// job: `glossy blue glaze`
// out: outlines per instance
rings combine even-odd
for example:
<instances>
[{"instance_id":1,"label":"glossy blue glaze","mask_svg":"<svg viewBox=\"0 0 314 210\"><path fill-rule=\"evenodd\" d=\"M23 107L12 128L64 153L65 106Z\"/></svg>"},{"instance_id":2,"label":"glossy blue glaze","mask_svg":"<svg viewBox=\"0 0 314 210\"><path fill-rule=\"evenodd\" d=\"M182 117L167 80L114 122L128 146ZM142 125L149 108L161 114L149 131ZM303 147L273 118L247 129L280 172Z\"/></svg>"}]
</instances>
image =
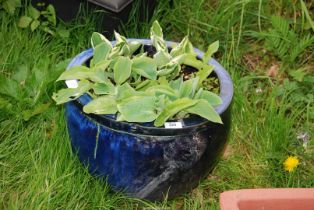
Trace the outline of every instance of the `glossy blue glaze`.
<instances>
[{"instance_id":1,"label":"glossy blue glaze","mask_svg":"<svg viewBox=\"0 0 314 210\"><path fill-rule=\"evenodd\" d=\"M88 167L91 173L106 178L114 190L121 190L131 196L153 200L160 200L167 192L169 198L183 193L195 187L203 177L207 175L214 166L220 154L226 143L230 123L229 108L233 93L232 83L229 74L214 60L210 61L215 67L215 71L220 81L221 95L223 99L223 104L216 109L221 116L224 124L222 125L209 122L199 117L190 118L184 121L185 126L181 129L174 129L156 128L149 124L144 124L120 122L115 121L114 116L110 116L88 115L82 112L82 105L86 104L90 99L87 95L81 97L76 101L70 102L66 104L66 113L68 129L71 140L72 147L77 154L81 162ZM82 53L73 59L68 68L85 63L92 55L92 50L87 50ZM147 40L137 40L145 44L149 44ZM174 43L168 42L170 46ZM201 52L197 51L201 57Z\"/></svg>"}]
</instances>

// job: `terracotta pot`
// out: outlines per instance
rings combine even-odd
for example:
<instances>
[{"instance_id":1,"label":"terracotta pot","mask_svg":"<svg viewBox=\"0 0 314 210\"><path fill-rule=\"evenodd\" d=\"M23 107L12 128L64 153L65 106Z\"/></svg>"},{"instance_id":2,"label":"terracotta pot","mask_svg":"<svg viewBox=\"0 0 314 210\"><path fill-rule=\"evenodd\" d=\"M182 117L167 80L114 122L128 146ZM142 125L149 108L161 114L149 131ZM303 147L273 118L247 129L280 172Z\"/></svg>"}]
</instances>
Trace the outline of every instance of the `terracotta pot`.
<instances>
[{"instance_id":1,"label":"terracotta pot","mask_svg":"<svg viewBox=\"0 0 314 210\"><path fill-rule=\"evenodd\" d=\"M220 194L220 206L221 210L314 210L314 188L284 188L278 189L250 189L227 191Z\"/></svg>"}]
</instances>

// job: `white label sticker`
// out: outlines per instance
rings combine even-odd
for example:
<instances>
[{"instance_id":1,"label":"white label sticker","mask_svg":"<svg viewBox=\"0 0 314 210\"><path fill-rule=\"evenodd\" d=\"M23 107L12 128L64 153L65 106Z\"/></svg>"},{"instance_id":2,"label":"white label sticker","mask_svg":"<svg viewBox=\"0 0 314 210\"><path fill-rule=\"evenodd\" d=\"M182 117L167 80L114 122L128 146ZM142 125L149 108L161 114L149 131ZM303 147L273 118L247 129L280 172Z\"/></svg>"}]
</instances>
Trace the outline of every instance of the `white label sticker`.
<instances>
[{"instance_id":1,"label":"white label sticker","mask_svg":"<svg viewBox=\"0 0 314 210\"><path fill-rule=\"evenodd\" d=\"M78 86L78 81L76 80L66 80L66 84L68 88L77 88Z\"/></svg>"},{"instance_id":2,"label":"white label sticker","mask_svg":"<svg viewBox=\"0 0 314 210\"><path fill-rule=\"evenodd\" d=\"M182 128L182 123L180 122L166 122L165 124L165 128Z\"/></svg>"}]
</instances>

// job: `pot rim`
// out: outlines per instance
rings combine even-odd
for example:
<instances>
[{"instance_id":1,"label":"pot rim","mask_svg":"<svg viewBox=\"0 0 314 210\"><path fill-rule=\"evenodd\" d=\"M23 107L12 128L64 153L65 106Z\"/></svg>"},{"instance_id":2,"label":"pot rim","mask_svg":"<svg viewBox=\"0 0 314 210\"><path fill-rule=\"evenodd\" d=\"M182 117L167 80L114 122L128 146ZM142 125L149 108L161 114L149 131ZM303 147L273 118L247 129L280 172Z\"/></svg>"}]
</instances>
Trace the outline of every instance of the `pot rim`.
<instances>
[{"instance_id":1,"label":"pot rim","mask_svg":"<svg viewBox=\"0 0 314 210\"><path fill-rule=\"evenodd\" d=\"M219 79L220 89L220 96L222 100L222 104L214 108L220 116L227 110L227 109L231 103L233 96L234 91L233 87L233 83L229 74L215 59L211 58L208 64L215 66L213 71L214 71ZM97 119L113 121L122 125L129 124L134 126L140 128L140 130L147 128L152 129L162 130L167 129L167 130L178 129L183 129L181 128L171 128L157 127L153 126L153 123L145 123L119 122L115 120L114 115L101 115L89 114L83 113ZM82 52L73 58L65 70L68 70L73 67L81 65L91 58L93 54L93 49L91 48ZM180 120L183 124L183 128L185 128L191 128L206 124L210 121L206 119L197 116L195 117L191 117ZM82 106L88 103L91 99L90 95L85 94L75 100L78 104ZM150 39L139 39L131 38L126 40L130 42L133 41L139 42L144 45L151 45L152 43ZM76 88L78 83L77 80L66 80L65 82L68 88ZM195 47L194 50L201 59L205 53ZM180 43L166 40L167 47L171 47ZM115 45L116 41L111 41L112 45ZM171 122L170 120L166 122Z\"/></svg>"}]
</instances>

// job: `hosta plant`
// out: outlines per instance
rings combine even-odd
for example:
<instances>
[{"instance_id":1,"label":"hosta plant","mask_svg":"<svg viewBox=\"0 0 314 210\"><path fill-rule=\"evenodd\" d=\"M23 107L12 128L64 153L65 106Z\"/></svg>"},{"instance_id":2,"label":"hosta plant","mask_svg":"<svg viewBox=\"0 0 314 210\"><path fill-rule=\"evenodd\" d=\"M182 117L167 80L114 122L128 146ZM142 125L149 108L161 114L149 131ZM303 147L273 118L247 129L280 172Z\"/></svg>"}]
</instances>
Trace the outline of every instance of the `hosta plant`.
<instances>
[{"instance_id":1,"label":"hosta plant","mask_svg":"<svg viewBox=\"0 0 314 210\"><path fill-rule=\"evenodd\" d=\"M84 65L74 67L62 73L57 80L78 80L77 87L62 89L52 95L57 104L61 104L78 98L82 95L86 93L93 99L83 107L83 111L88 114L115 114L118 121L136 122L140 123L147 122L154 122L154 125L158 127L163 126L166 121L171 120L180 120L192 114L198 115L213 122L222 123L220 116L216 112L214 108L222 102L219 96L214 93L209 91L206 85L213 68L208 62L211 57L217 50L219 45L218 41L210 45L202 58L198 59L190 41L185 37L178 45L168 48L164 39L161 27L156 20L152 26L150 31L150 35L152 46L144 46L136 41L129 41L124 37L117 33L115 33L116 42L114 46L101 34L94 32L91 38L91 42L93 49L93 58Z\"/></svg>"}]
</instances>

